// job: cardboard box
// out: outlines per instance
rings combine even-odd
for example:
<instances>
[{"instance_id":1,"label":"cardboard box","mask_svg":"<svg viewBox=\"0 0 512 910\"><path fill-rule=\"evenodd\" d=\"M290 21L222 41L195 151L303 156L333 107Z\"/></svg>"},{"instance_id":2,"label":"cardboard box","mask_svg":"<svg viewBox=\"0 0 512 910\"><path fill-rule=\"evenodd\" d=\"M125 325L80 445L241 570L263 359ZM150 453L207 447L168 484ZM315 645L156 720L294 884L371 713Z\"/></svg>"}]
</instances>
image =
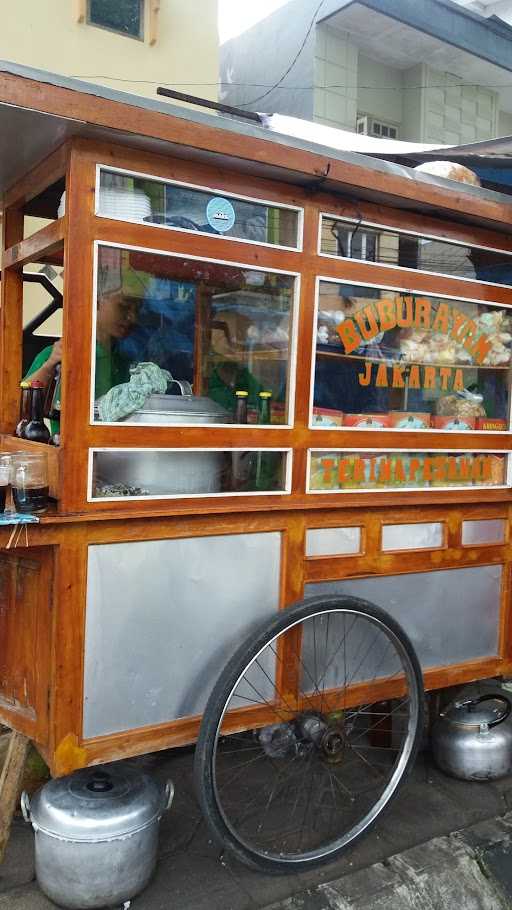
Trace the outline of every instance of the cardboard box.
<instances>
[{"instance_id":1,"label":"cardboard box","mask_svg":"<svg viewBox=\"0 0 512 910\"><path fill-rule=\"evenodd\" d=\"M409 429L413 430L418 429L430 428L431 422L431 416L429 413L421 412L408 412L390 411L391 426L395 428L405 429Z\"/></svg>"},{"instance_id":2,"label":"cardboard box","mask_svg":"<svg viewBox=\"0 0 512 910\"><path fill-rule=\"evenodd\" d=\"M312 426L314 427L329 428L342 426L344 417L343 412L337 410L324 408L314 407L313 410L313 417Z\"/></svg>"},{"instance_id":3,"label":"cardboard box","mask_svg":"<svg viewBox=\"0 0 512 910\"><path fill-rule=\"evenodd\" d=\"M272 424L278 424L282 425L286 424L287 415L287 411L285 403L280 402L271 402L271 420Z\"/></svg>"},{"instance_id":4,"label":"cardboard box","mask_svg":"<svg viewBox=\"0 0 512 910\"><path fill-rule=\"evenodd\" d=\"M460 418L453 416L432 416L432 427L436 429L441 429L446 431L459 432L474 430L476 419L474 418Z\"/></svg>"},{"instance_id":5,"label":"cardboard box","mask_svg":"<svg viewBox=\"0 0 512 910\"><path fill-rule=\"evenodd\" d=\"M507 421L504 419L484 417L476 418L476 430L499 431L507 431Z\"/></svg>"},{"instance_id":6,"label":"cardboard box","mask_svg":"<svg viewBox=\"0 0 512 910\"><path fill-rule=\"evenodd\" d=\"M389 414L345 414L344 421L344 426L348 426L357 427L363 429L390 428L391 424L391 419Z\"/></svg>"}]
</instances>

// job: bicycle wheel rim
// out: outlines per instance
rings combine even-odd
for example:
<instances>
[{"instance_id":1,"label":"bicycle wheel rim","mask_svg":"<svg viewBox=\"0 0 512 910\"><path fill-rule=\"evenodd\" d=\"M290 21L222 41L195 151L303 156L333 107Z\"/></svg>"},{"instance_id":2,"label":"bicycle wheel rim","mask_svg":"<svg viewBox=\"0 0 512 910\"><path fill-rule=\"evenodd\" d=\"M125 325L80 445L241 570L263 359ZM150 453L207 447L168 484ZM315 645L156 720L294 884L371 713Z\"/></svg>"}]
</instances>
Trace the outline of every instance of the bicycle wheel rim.
<instances>
[{"instance_id":1,"label":"bicycle wheel rim","mask_svg":"<svg viewBox=\"0 0 512 910\"><path fill-rule=\"evenodd\" d=\"M247 859L262 867L273 865L296 867L321 864L341 852L363 834L375 821L394 796L413 758L417 744L419 719L421 715L420 690L418 683L418 667L411 658L411 647L400 634L399 628L380 611L365 610L366 602L359 602L357 607L332 606L313 609L306 615L292 619L277 630L250 656L246 665L239 672L224 695L224 704L217 719L211 756L211 771L212 787L220 825L224 830L228 845L240 848ZM278 641L300 627L304 637L304 625L334 615L365 622L370 629L377 630L391 646L400 663L400 675L405 685L406 695L399 703L402 709L407 702L407 719L406 732L396 752L391 772L376 798L372 797L366 810L340 833L309 849L304 845L308 838L301 835L300 840L305 843L290 851L285 848L285 838L275 837L274 846L263 845L262 838L250 836L243 832L227 806L219 787L218 772L219 743L224 739L223 726L225 719L229 717L234 695L247 673L270 647L275 653ZM333 787L333 772L328 770L327 775ZM312 712L298 711L302 724L304 715Z\"/></svg>"}]
</instances>

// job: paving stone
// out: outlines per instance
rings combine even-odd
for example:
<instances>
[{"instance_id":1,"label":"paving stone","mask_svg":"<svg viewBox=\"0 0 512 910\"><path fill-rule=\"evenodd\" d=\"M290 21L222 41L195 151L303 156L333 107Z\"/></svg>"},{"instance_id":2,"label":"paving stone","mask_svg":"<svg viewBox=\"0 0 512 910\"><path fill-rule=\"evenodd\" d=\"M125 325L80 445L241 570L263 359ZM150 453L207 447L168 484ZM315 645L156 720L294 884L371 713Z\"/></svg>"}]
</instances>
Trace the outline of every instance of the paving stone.
<instances>
[{"instance_id":1,"label":"paving stone","mask_svg":"<svg viewBox=\"0 0 512 910\"><path fill-rule=\"evenodd\" d=\"M510 906L512 901L512 846L510 838L505 839L507 840L489 845L479 851L479 857L481 866L488 875L498 882L507 900L507 906Z\"/></svg>"}]
</instances>

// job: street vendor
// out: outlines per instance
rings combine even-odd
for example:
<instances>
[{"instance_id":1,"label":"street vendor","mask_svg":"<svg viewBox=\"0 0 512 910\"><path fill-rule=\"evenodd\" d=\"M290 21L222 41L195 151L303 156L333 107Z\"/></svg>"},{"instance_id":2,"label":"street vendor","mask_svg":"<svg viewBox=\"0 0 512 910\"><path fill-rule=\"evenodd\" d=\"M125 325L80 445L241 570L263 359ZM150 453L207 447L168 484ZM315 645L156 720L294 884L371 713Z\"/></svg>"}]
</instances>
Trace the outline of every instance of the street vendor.
<instances>
[{"instance_id":1,"label":"street vendor","mask_svg":"<svg viewBox=\"0 0 512 910\"><path fill-rule=\"evenodd\" d=\"M119 342L130 334L137 323L138 317L138 301L133 298L126 298L119 291L112 293L106 293L99 299L97 315L96 338L95 397L96 400L115 386L129 380L129 362L118 349ZM53 344L45 347L35 358L29 369L25 378L42 382L48 386L62 357L62 343L60 339Z\"/></svg>"}]
</instances>

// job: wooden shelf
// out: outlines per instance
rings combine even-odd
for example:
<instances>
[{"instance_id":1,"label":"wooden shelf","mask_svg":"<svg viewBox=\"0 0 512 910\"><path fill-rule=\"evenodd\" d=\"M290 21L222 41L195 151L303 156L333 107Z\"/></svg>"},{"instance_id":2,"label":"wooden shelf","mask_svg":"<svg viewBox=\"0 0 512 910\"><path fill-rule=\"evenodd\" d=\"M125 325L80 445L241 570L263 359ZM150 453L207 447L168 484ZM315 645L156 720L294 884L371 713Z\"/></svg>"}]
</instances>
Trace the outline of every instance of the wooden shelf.
<instances>
[{"instance_id":1,"label":"wooden shelf","mask_svg":"<svg viewBox=\"0 0 512 910\"><path fill-rule=\"evenodd\" d=\"M220 363L229 362L238 363L236 362L246 363L253 359L272 361L284 361L288 360L289 352L277 349L258 350L256 349L252 351L242 351L230 352L224 355L220 354L209 354L207 358L209 363Z\"/></svg>"},{"instance_id":2,"label":"wooden shelf","mask_svg":"<svg viewBox=\"0 0 512 910\"><path fill-rule=\"evenodd\" d=\"M368 362L378 364L384 364L389 367L398 366L406 367L416 365L418 366L439 368L446 367L454 369L466 369L479 370L483 369L497 371L509 371L511 368L511 364L500 366L474 364L447 363L439 364L428 362L398 360L394 360L383 358L373 358L360 355L343 354L339 352L322 350L318 347L316 351L317 356L329 357L338 359Z\"/></svg>"},{"instance_id":3,"label":"wooden shelf","mask_svg":"<svg viewBox=\"0 0 512 910\"><path fill-rule=\"evenodd\" d=\"M35 453L39 452L47 455L48 462L49 494L51 498L58 500L59 496L60 474L60 448L7 435L0 435L0 450L4 452L11 453L23 451Z\"/></svg>"}]
</instances>

